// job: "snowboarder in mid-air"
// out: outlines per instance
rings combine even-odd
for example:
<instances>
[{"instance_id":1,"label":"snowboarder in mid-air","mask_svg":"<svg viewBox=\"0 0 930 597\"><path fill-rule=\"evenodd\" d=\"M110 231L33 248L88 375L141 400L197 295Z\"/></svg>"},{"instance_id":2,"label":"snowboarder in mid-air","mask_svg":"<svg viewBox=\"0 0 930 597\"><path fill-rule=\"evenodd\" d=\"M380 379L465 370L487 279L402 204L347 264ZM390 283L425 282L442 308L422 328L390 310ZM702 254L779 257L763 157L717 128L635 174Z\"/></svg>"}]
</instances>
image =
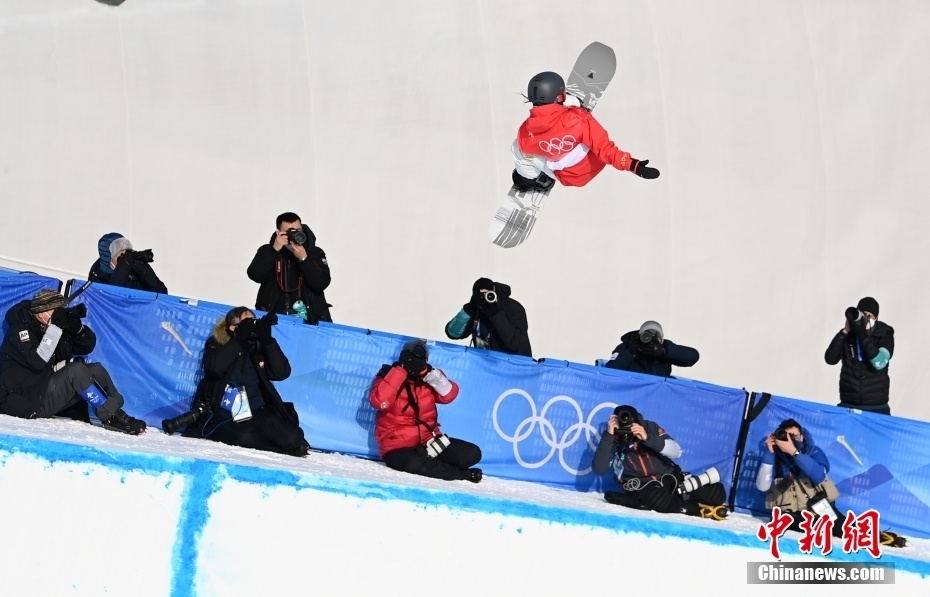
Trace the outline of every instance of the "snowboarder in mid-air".
<instances>
[{"instance_id":1,"label":"snowboarder in mid-air","mask_svg":"<svg viewBox=\"0 0 930 597\"><path fill-rule=\"evenodd\" d=\"M637 160L628 153L619 149L610 139L606 131L585 107L565 107L566 87L563 78L555 72L543 72L533 77L528 84L527 100L533 104L529 116L520 127L512 148L515 165L512 182L519 191L545 191L552 187L556 179L565 186L585 186L608 164L620 170L629 171L645 179L656 179L660 174L657 169L648 166L649 160Z\"/></svg>"}]
</instances>

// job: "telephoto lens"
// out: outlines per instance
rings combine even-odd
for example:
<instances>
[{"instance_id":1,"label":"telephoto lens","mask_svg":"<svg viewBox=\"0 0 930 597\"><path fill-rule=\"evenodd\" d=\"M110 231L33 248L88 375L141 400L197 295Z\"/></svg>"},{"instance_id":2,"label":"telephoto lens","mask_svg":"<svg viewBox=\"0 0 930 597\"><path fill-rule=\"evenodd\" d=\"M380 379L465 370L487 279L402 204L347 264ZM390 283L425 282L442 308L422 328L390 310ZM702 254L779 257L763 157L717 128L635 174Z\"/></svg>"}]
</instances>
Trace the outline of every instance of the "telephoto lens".
<instances>
[{"instance_id":1,"label":"telephoto lens","mask_svg":"<svg viewBox=\"0 0 930 597\"><path fill-rule=\"evenodd\" d=\"M679 488L679 493L689 493L694 491L700 487L710 484L719 482L720 478L719 471L714 467L710 467L704 472L697 475L686 475Z\"/></svg>"},{"instance_id":2,"label":"telephoto lens","mask_svg":"<svg viewBox=\"0 0 930 597\"><path fill-rule=\"evenodd\" d=\"M162 427L165 433L170 435L185 427L192 425L205 411L204 407L200 406L171 419L166 419L162 421Z\"/></svg>"},{"instance_id":3,"label":"telephoto lens","mask_svg":"<svg viewBox=\"0 0 930 597\"><path fill-rule=\"evenodd\" d=\"M861 311L854 307L850 307L846 309L845 314L846 319L851 323L859 323L864 316L864 315Z\"/></svg>"},{"instance_id":4,"label":"telephoto lens","mask_svg":"<svg viewBox=\"0 0 930 597\"><path fill-rule=\"evenodd\" d=\"M493 291L487 291L484 296L486 302L489 303L493 303L497 302L497 294Z\"/></svg>"},{"instance_id":5,"label":"telephoto lens","mask_svg":"<svg viewBox=\"0 0 930 597\"><path fill-rule=\"evenodd\" d=\"M644 344L649 344L654 340L655 336L654 332L648 330L640 333L640 341Z\"/></svg>"}]
</instances>

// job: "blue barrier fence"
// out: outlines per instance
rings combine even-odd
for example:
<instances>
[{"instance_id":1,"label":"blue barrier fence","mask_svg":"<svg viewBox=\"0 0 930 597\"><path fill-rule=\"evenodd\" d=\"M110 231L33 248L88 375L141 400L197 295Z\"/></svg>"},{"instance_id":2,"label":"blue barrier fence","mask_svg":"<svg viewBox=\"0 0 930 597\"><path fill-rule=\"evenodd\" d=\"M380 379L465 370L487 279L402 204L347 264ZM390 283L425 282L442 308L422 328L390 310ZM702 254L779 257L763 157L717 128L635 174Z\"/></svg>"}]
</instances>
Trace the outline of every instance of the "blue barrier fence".
<instances>
[{"instance_id":1,"label":"blue barrier fence","mask_svg":"<svg viewBox=\"0 0 930 597\"><path fill-rule=\"evenodd\" d=\"M584 491L615 489L615 481L592 474L589 464L610 412L618 404L630 404L664 427L685 449L679 464L695 473L716 466L729 491L738 452L743 451L733 502L739 510L763 513L762 497L754 485L760 439L786 417L796 418L807 428L832 461L831 475L843 494L838 504L859 513L873 507L881 513L884 525L915 537L930 537L930 485L927 474L930 424L774 396L758 418L749 424L744 445L739 444L747 397L746 391L689 380L648 376L551 359L541 361L429 340L431 362L460 384L460 395L454 403L439 408L444 432L477 443L483 450L482 466L488 474ZM127 401L127 410L152 425L187 411L200 377L204 342L231 306L96 284L89 286L76 302L88 305L88 322L99 338L92 358L105 364ZM317 448L366 457L378 457L372 433L375 412L367 400L371 382L382 364L392 362L409 337L334 324L306 325L295 317L282 317L274 333L293 366L291 378L276 384L283 397L295 404L308 440ZM0 277L0 308L32 295L48 278L25 284L16 276ZM79 281L70 281L69 288L77 288Z\"/></svg>"}]
</instances>

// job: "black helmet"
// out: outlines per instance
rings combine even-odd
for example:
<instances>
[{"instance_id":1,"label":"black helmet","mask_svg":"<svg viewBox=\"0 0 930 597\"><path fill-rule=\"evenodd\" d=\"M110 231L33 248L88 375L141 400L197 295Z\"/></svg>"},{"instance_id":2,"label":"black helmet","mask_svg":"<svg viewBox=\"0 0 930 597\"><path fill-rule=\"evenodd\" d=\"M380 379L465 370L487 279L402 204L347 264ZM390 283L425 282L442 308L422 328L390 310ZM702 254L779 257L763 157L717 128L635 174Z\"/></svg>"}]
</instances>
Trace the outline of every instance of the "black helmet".
<instances>
[{"instance_id":1,"label":"black helmet","mask_svg":"<svg viewBox=\"0 0 930 597\"><path fill-rule=\"evenodd\" d=\"M559 74L547 71L538 74L531 79L528 85L527 98L534 106L538 106L545 105L557 102L559 96L565 93L565 84L563 79Z\"/></svg>"}]
</instances>

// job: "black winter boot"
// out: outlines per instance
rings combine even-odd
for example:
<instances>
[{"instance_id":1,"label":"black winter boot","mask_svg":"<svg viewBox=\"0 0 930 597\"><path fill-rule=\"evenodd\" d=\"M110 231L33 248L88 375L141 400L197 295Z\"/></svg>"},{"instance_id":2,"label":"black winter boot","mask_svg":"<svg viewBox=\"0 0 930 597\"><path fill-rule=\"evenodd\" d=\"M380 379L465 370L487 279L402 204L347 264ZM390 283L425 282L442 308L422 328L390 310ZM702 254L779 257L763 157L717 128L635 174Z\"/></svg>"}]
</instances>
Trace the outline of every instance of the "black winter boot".
<instances>
[{"instance_id":1,"label":"black winter boot","mask_svg":"<svg viewBox=\"0 0 930 597\"><path fill-rule=\"evenodd\" d=\"M108 420L102 421L104 428L132 435L138 435L146 430L146 423L141 420L133 418L120 409L115 412Z\"/></svg>"},{"instance_id":2,"label":"black winter boot","mask_svg":"<svg viewBox=\"0 0 930 597\"><path fill-rule=\"evenodd\" d=\"M481 469L477 468L471 468L463 471L463 479L469 481L473 483L479 483L483 477L483 473Z\"/></svg>"}]
</instances>

